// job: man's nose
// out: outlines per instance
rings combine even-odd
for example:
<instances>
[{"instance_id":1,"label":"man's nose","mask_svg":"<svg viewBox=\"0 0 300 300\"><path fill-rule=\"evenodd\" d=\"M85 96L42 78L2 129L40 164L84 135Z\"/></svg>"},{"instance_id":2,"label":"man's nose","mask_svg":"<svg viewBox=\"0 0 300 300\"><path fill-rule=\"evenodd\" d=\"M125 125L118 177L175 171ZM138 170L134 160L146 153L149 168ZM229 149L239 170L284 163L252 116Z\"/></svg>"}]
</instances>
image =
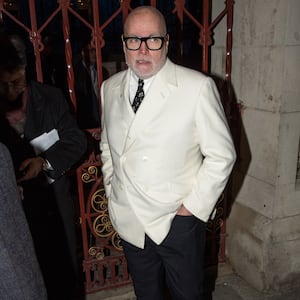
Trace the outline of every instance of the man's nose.
<instances>
[{"instance_id":1,"label":"man's nose","mask_svg":"<svg viewBox=\"0 0 300 300\"><path fill-rule=\"evenodd\" d=\"M145 40L141 42L141 45L139 50L144 53L148 52L150 50L147 48L146 41Z\"/></svg>"}]
</instances>

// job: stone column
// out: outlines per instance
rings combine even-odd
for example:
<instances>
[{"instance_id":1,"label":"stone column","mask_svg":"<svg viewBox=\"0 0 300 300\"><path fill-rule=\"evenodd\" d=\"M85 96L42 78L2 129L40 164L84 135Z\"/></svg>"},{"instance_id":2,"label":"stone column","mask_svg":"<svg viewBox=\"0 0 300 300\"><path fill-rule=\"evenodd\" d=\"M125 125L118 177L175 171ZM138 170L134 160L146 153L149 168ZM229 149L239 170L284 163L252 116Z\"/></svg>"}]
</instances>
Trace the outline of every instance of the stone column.
<instances>
[{"instance_id":1,"label":"stone column","mask_svg":"<svg viewBox=\"0 0 300 300\"><path fill-rule=\"evenodd\" d=\"M296 179L299 160L300 116L300 0L236 0L234 11L232 83L237 101L241 108L241 117L242 123L238 148L240 154L233 176L233 202L227 222L227 230L228 236L226 242L227 256L235 271L257 289L266 292L275 292L300 286L300 183ZM212 51L212 71L218 74L224 74L225 46L224 37L226 22L222 21L224 26L215 33L215 46ZM214 15L224 6L224 0L216 0L213 5Z\"/></svg>"}]
</instances>

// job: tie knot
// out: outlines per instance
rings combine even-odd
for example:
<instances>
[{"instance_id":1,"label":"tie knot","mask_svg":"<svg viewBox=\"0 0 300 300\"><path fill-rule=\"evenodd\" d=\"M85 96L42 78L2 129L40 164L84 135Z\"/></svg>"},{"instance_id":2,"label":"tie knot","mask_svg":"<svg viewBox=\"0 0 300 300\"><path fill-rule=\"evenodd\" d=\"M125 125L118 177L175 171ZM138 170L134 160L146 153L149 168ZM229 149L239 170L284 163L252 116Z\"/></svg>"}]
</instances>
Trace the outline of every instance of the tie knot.
<instances>
[{"instance_id":1,"label":"tie knot","mask_svg":"<svg viewBox=\"0 0 300 300\"><path fill-rule=\"evenodd\" d=\"M144 84L144 80L143 79L139 79L138 82L138 87L141 88L142 88Z\"/></svg>"}]
</instances>

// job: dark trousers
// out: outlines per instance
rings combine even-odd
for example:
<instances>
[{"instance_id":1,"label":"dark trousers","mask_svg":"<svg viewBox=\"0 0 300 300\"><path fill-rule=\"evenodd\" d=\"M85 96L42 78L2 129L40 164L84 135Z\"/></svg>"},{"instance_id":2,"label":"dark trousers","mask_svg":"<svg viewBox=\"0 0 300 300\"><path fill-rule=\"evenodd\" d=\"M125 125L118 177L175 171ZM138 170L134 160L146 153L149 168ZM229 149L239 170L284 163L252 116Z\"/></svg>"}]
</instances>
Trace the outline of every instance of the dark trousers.
<instances>
[{"instance_id":1,"label":"dark trousers","mask_svg":"<svg viewBox=\"0 0 300 300\"><path fill-rule=\"evenodd\" d=\"M146 235L145 248L141 249L123 240L122 241L123 250L128 264L130 274L132 278L137 300L161 300L166 299L164 295L166 285L171 295L173 300L203 300L203 284L204 270L203 266L205 242L205 223L193 216L175 216L168 234L164 241L159 245L156 244Z\"/></svg>"}]
</instances>

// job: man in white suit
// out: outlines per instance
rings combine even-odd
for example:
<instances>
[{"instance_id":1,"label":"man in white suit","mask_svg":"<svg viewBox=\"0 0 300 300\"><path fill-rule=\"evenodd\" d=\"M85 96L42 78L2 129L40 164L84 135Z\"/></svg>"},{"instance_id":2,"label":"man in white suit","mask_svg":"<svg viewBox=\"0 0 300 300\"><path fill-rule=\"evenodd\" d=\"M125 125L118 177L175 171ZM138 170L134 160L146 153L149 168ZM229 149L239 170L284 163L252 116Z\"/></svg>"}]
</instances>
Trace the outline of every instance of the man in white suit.
<instances>
[{"instance_id":1,"label":"man in white suit","mask_svg":"<svg viewBox=\"0 0 300 300\"><path fill-rule=\"evenodd\" d=\"M215 84L210 78L200 73L174 64L167 57L169 39L164 18L158 10L149 6L142 6L133 10L126 19L122 41L128 69L113 76L104 82L101 88L102 108L102 135L100 143L104 184L109 203L110 220L120 236L138 300L164 300L163 291L165 282L173 299L180 300L202 300L203 262L205 239L205 225L211 214L218 199L226 184L235 160L235 152L231 136ZM137 100L135 94L139 83L139 79L143 80L143 91L139 90ZM135 101L141 102L139 108Z\"/></svg>"}]
</instances>

